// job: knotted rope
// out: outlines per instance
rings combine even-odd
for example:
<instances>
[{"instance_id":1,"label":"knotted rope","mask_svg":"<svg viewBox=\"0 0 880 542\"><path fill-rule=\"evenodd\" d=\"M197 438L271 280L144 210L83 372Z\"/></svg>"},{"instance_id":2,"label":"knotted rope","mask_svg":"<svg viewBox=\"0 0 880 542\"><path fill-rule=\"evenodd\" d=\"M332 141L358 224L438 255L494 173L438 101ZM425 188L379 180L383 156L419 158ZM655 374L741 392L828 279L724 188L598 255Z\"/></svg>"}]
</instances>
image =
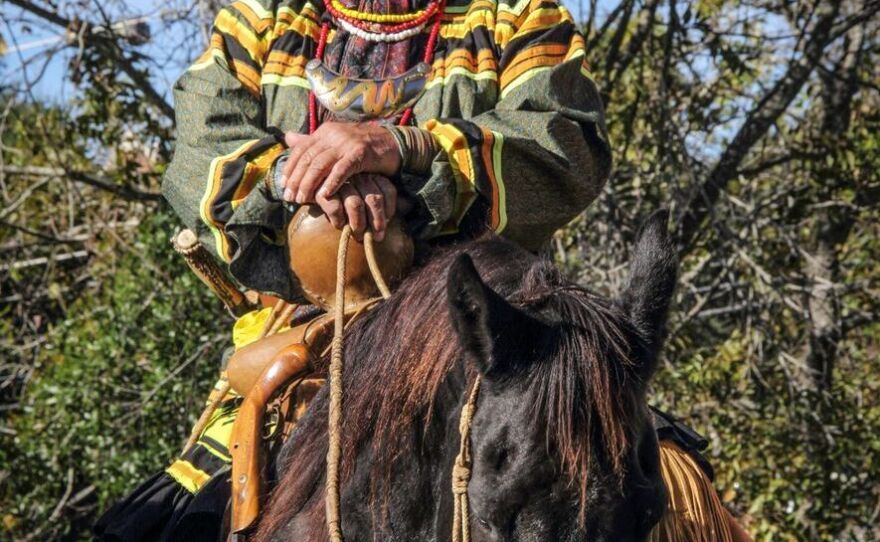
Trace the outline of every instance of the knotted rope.
<instances>
[{"instance_id":1,"label":"knotted rope","mask_svg":"<svg viewBox=\"0 0 880 542\"><path fill-rule=\"evenodd\" d=\"M470 542L468 487L471 474L472 461L470 443L470 433L481 381L478 375L473 385L467 401L462 409L459 426L460 438L460 448L453 467L452 476L453 507L454 511L453 519L452 542Z\"/></svg>"},{"instance_id":2,"label":"knotted rope","mask_svg":"<svg viewBox=\"0 0 880 542\"><path fill-rule=\"evenodd\" d=\"M347 224L343 229L340 239L337 258L334 327L334 333L331 345L331 354L329 370L330 398L328 417L328 451L327 455L325 504L326 510L326 524L331 542L344 542L341 526L340 497L341 433L343 390L344 308L345 273L348 246L351 236L351 227ZM366 232L364 245L368 265L373 278L384 299L390 298L390 292L376 260L372 232Z\"/></svg>"}]
</instances>

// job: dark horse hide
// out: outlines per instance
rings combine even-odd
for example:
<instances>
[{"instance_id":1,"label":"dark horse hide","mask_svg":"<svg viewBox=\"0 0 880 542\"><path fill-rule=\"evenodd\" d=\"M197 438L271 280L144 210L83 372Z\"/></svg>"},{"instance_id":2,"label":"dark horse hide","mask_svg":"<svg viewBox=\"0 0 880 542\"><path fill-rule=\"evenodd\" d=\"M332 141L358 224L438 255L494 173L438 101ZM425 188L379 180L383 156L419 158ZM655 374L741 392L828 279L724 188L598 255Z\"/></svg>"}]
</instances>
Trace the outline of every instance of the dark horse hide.
<instances>
[{"instance_id":1,"label":"dark horse hide","mask_svg":"<svg viewBox=\"0 0 880 542\"><path fill-rule=\"evenodd\" d=\"M663 513L665 493L659 470L658 445L646 404L646 388L658 361L669 303L676 282L677 260L667 233L667 213L659 212L643 225L632 257L629 283L619 298L610 300L565 280L552 265L500 238L483 239L442 251L406 280L390 298L347 331L345 353L342 494L342 526L346 541L449 541L452 521L451 469L459 446L459 415L477 373L483 378L472 429L473 470L469 490L472 541L643 541ZM324 479L328 394L323 390L278 457L277 484L255 537L258 542L324 540Z\"/></svg>"}]
</instances>

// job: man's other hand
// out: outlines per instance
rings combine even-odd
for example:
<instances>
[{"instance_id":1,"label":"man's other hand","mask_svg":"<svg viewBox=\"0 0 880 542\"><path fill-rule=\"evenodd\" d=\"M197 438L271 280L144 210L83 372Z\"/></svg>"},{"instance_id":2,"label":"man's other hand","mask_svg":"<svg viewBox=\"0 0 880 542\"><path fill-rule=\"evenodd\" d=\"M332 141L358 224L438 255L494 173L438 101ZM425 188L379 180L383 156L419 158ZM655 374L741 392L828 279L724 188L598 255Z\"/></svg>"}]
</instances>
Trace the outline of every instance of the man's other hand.
<instances>
[{"instance_id":1,"label":"man's other hand","mask_svg":"<svg viewBox=\"0 0 880 542\"><path fill-rule=\"evenodd\" d=\"M351 225L353 235L360 241L368 226L373 232L377 241L383 240L388 222L392 219L397 211L398 200L397 189L389 179L382 175L361 173L354 176L344 183L336 195L325 197L319 192L316 198L316 202L326 214L334 227L341 229L346 223Z\"/></svg>"}]
</instances>

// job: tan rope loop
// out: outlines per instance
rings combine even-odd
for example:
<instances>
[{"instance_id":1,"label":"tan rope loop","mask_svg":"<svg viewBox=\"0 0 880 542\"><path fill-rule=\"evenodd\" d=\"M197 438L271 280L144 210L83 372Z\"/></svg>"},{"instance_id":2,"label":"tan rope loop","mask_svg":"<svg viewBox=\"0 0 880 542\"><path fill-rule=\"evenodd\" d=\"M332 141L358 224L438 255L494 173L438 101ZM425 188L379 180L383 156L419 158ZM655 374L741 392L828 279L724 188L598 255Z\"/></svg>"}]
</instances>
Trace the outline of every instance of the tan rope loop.
<instances>
[{"instance_id":1,"label":"tan rope loop","mask_svg":"<svg viewBox=\"0 0 880 542\"><path fill-rule=\"evenodd\" d=\"M344 542L341 526L340 479L343 387L342 376L343 372L344 326L345 305L344 298L346 265L348 246L351 236L351 226L345 225L340 238L337 257L334 326L329 372L330 392L330 400L328 416L328 450L327 457L325 499L327 529L331 542ZM370 272L384 299L390 298L390 292L376 260L373 233L368 231L365 235L365 251Z\"/></svg>"},{"instance_id":2,"label":"tan rope loop","mask_svg":"<svg viewBox=\"0 0 880 542\"><path fill-rule=\"evenodd\" d=\"M470 434L481 382L479 375L475 380L467 401L462 410L459 426L460 436L460 448L452 470L452 489L454 502L453 507L454 511L452 537L453 542L470 542L468 487L471 474L471 463Z\"/></svg>"},{"instance_id":3,"label":"tan rope loop","mask_svg":"<svg viewBox=\"0 0 880 542\"><path fill-rule=\"evenodd\" d=\"M366 258L370 272L383 298L388 299L391 294L390 290L382 275L381 270L376 259L375 250L374 237L371 231L365 232L365 241L364 245Z\"/></svg>"}]
</instances>

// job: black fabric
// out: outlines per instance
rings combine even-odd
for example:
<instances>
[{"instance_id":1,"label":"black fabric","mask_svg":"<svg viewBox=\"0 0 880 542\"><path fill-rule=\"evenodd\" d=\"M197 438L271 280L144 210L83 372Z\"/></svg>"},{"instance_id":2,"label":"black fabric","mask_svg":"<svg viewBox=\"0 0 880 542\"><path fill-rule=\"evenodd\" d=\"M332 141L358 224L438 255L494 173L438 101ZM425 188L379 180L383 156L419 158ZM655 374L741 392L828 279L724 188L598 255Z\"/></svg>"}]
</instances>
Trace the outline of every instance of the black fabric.
<instances>
[{"instance_id":1,"label":"black fabric","mask_svg":"<svg viewBox=\"0 0 880 542\"><path fill-rule=\"evenodd\" d=\"M101 542L223 542L223 525L225 513L231 494L231 485L228 466L217 473L195 494L190 493L165 472L158 473L146 481L129 495L106 511L94 526L95 539Z\"/></svg>"},{"instance_id":2,"label":"black fabric","mask_svg":"<svg viewBox=\"0 0 880 542\"><path fill-rule=\"evenodd\" d=\"M707 459L700 453L708 447L709 443L707 439L673 416L654 407L649 407L654 418L654 425L659 440L668 440L673 442L691 455L710 480L714 481L714 469Z\"/></svg>"}]
</instances>

